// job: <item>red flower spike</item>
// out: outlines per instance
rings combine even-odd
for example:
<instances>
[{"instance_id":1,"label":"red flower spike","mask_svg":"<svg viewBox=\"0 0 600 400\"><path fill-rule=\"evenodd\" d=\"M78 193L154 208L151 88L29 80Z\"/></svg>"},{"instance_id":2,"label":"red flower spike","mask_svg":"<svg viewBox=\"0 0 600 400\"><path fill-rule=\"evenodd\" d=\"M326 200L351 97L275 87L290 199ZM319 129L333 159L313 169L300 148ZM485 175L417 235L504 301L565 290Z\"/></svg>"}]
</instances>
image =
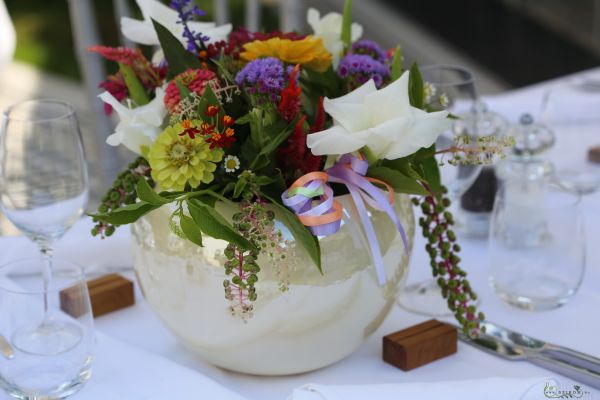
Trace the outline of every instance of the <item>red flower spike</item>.
<instances>
[{"instance_id":1,"label":"red flower spike","mask_svg":"<svg viewBox=\"0 0 600 400\"><path fill-rule=\"evenodd\" d=\"M283 171L291 171L292 173L286 177L290 181L294 180L298 177L297 170L300 174L304 174L319 170L322 163L322 157L313 155L306 146L306 134L303 127L306 120L306 116L302 116L296 124L293 132L286 146L279 149L277 154L279 164Z\"/></svg>"},{"instance_id":2,"label":"red flower spike","mask_svg":"<svg viewBox=\"0 0 600 400\"><path fill-rule=\"evenodd\" d=\"M323 102L324 104L324 100L323 96L320 96L318 101L316 114L314 123L312 127L311 128L311 133L318 132L323 130L325 125L325 112Z\"/></svg>"},{"instance_id":3,"label":"red flower spike","mask_svg":"<svg viewBox=\"0 0 600 400\"><path fill-rule=\"evenodd\" d=\"M278 105L278 110L281 116L289 123L299 114L301 102L300 104L301 89L297 84L297 76L301 66L297 64L290 74L287 87L280 92L280 101Z\"/></svg>"},{"instance_id":4,"label":"red flower spike","mask_svg":"<svg viewBox=\"0 0 600 400\"><path fill-rule=\"evenodd\" d=\"M207 110L206 108L205 114L210 117L212 117L218 114L220 109L219 108L218 106L210 105L208 105Z\"/></svg>"},{"instance_id":5,"label":"red flower spike","mask_svg":"<svg viewBox=\"0 0 600 400\"><path fill-rule=\"evenodd\" d=\"M190 139L195 139L196 135L200 134L201 130L194 126L190 120L184 120L182 123L183 132L179 133L179 136L186 136L186 135L190 137Z\"/></svg>"}]
</instances>

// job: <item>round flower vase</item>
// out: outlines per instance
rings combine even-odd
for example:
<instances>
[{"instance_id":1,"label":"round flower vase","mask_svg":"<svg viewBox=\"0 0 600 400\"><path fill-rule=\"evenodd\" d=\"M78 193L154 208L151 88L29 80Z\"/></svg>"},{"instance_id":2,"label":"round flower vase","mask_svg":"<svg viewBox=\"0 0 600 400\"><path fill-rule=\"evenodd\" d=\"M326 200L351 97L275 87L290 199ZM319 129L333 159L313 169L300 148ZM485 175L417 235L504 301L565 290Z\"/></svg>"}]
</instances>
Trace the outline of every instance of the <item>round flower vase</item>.
<instances>
[{"instance_id":1,"label":"round flower vase","mask_svg":"<svg viewBox=\"0 0 600 400\"><path fill-rule=\"evenodd\" d=\"M323 275L319 272L307 253L296 243L288 230L275 213L275 228L280 230L287 241L287 258L283 261L275 261L263 254L257 259L260 267L259 280L255 285L257 297L250 314L243 318L230 312L230 301L225 298L223 281L228 279L223 266L226 260L224 253L227 242L204 236L202 248L172 233L169 222L170 209L164 206L138 220L132 227L136 274L146 300L164 323L177 337L183 345L212 364L234 371L262 375L282 375L306 372L332 364L351 354L371 334L378 328L390 310L405 279L414 237L415 226L412 205L408 196L397 194L394 206L408 237L409 248L405 250L395 226L384 212L370 210L370 218L377 234L385 266L387 282L380 286L371 259L371 252L353 202L349 194L337 198L344 207L342 226L337 233L319 239L321 249ZM239 209L219 203L216 209L226 218L230 218Z\"/></svg>"}]
</instances>

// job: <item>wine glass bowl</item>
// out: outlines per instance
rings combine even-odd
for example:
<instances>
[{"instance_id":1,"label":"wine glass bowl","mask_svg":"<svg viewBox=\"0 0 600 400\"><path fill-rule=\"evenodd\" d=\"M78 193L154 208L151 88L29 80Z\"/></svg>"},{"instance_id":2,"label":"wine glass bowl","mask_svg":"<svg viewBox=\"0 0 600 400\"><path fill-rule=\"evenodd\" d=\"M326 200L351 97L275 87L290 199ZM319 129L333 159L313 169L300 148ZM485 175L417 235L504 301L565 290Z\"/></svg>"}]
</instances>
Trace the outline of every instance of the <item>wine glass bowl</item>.
<instances>
[{"instance_id":1,"label":"wine glass bowl","mask_svg":"<svg viewBox=\"0 0 600 400\"><path fill-rule=\"evenodd\" d=\"M48 244L61 237L64 233L83 213L88 197L88 186L87 169L78 124L72 107L66 103L55 100L32 100L13 105L4 110L0 140L0 202L3 212L10 221L29 238L41 245Z\"/></svg>"}]
</instances>

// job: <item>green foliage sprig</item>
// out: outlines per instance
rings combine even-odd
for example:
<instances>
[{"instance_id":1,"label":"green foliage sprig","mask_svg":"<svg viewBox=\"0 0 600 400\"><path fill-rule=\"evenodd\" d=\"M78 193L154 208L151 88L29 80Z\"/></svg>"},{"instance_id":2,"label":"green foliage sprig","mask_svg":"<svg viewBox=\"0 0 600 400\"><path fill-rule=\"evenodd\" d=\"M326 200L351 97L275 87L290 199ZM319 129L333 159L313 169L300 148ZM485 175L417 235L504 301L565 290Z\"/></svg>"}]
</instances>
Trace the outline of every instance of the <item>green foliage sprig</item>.
<instances>
[{"instance_id":1,"label":"green foliage sprig","mask_svg":"<svg viewBox=\"0 0 600 400\"><path fill-rule=\"evenodd\" d=\"M112 187L104 196L98 208L98 214L108 214L127 207L132 210L136 207L135 204L138 197L136 191L136 186L141 179L149 185L153 185L153 181L150 177L150 168L147 161L143 157L139 157L128 165L127 169L119 174L114 182ZM93 219L96 224L91 231L92 236L108 237L113 234L117 225L109 221L101 219L93 215Z\"/></svg>"}]
</instances>

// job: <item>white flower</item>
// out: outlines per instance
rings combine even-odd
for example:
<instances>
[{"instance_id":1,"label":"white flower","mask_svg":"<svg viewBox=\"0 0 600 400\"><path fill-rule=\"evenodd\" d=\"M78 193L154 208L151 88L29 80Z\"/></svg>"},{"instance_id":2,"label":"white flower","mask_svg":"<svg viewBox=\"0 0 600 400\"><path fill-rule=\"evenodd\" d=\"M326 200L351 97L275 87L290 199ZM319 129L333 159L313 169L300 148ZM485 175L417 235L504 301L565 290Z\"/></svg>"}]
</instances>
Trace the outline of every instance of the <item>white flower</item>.
<instances>
[{"instance_id":1,"label":"white flower","mask_svg":"<svg viewBox=\"0 0 600 400\"><path fill-rule=\"evenodd\" d=\"M340 58L344 49L344 45L341 39L341 35L343 22L343 16L338 13L329 13L320 18L320 12L314 8L310 8L307 13L307 21L313 31L314 36L321 38L325 48L333 55L333 67L336 68ZM362 36L363 30L362 26L354 22L351 27L351 41L354 42Z\"/></svg>"},{"instance_id":2,"label":"white flower","mask_svg":"<svg viewBox=\"0 0 600 400\"><path fill-rule=\"evenodd\" d=\"M328 155L349 153L358 150L364 146L368 146L378 158L393 159L409 156L423 147L428 147L434 143L439 135L450 128L451 122L447 117L448 111L441 111L428 113L410 105L408 92L409 72L407 71L397 80L383 89L377 90L372 80L344 96L334 99L324 99L324 110L333 117L334 127L307 136L307 144L314 155Z\"/></svg>"},{"instance_id":3,"label":"white flower","mask_svg":"<svg viewBox=\"0 0 600 400\"><path fill-rule=\"evenodd\" d=\"M120 121L116 127L115 132L107 138L106 142L110 145L114 146L123 145L134 152L140 154L141 150L141 146L150 146L161 131L163 120L167 112L164 103L164 90L157 87L155 97L152 101L145 105L134 108L127 107L119 102L116 98L106 91L100 94L98 97L111 106L118 114Z\"/></svg>"},{"instance_id":4,"label":"white flower","mask_svg":"<svg viewBox=\"0 0 600 400\"><path fill-rule=\"evenodd\" d=\"M429 104L432 100L435 95L437 90L436 86L432 84L429 82L424 82L423 87L424 85L424 102L425 104Z\"/></svg>"},{"instance_id":5,"label":"white flower","mask_svg":"<svg viewBox=\"0 0 600 400\"><path fill-rule=\"evenodd\" d=\"M444 93L441 93L439 97L439 102L442 107L447 107L449 104L449 100L448 96Z\"/></svg>"},{"instance_id":6,"label":"white flower","mask_svg":"<svg viewBox=\"0 0 600 400\"><path fill-rule=\"evenodd\" d=\"M232 155L228 155L224 160L223 162L225 169L226 172L229 173L235 172L240 166L240 162L238 157Z\"/></svg>"},{"instance_id":7,"label":"white flower","mask_svg":"<svg viewBox=\"0 0 600 400\"><path fill-rule=\"evenodd\" d=\"M158 45L160 44L152 22L152 18L165 27L184 44L186 39L183 36L183 25L177 23L178 17L177 12L156 0L136 0L144 19L140 20L124 17L121 18L121 31L125 37L134 42L146 45ZM202 34L209 37L208 43L211 43L222 40L226 40L232 28L231 24L227 24L218 26L213 22L204 22L192 21L187 24L194 32Z\"/></svg>"}]
</instances>

